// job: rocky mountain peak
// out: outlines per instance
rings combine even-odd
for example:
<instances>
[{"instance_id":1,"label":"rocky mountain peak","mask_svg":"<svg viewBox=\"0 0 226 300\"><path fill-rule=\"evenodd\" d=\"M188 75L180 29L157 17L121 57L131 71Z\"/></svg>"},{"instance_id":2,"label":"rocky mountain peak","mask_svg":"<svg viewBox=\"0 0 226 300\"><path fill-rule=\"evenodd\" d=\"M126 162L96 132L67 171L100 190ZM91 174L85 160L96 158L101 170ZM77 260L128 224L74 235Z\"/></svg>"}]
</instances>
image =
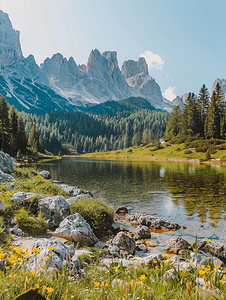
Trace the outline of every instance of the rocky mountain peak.
<instances>
[{"instance_id":1,"label":"rocky mountain peak","mask_svg":"<svg viewBox=\"0 0 226 300\"><path fill-rule=\"evenodd\" d=\"M22 52L20 44L20 35L19 31L14 30L13 28L10 20L8 14L7 14L0 10L0 58L1 66L8 65L13 63L21 59L22 57Z\"/></svg>"},{"instance_id":2,"label":"rocky mountain peak","mask_svg":"<svg viewBox=\"0 0 226 300\"><path fill-rule=\"evenodd\" d=\"M106 51L102 53L102 56L105 57L108 61L108 66L111 76L116 68L117 70L118 68L117 52L115 51Z\"/></svg>"},{"instance_id":3,"label":"rocky mountain peak","mask_svg":"<svg viewBox=\"0 0 226 300\"><path fill-rule=\"evenodd\" d=\"M130 60L125 61L122 66L121 71L123 75L126 80L131 77L136 75L140 73L144 73L144 75L149 75L148 71L148 67L145 58L141 57L140 57L138 61Z\"/></svg>"}]
</instances>

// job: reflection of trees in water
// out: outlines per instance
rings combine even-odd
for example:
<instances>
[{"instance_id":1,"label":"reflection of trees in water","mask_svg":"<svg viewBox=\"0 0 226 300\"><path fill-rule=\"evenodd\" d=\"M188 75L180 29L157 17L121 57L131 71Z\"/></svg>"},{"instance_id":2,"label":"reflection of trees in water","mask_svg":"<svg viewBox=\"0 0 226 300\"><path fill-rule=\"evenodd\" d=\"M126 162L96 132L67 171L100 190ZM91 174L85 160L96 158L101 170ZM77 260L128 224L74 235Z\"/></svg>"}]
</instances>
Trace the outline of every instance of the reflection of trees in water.
<instances>
[{"instance_id":1,"label":"reflection of trees in water","mask_svg":"<svg viewBox=\"0 0 226 300\"><path fill-rule=\"evenodd\" d=\"M168 188L175 198L174 203L179 205L181 201L186 210L188 215L191 216L196 213L196 212L200 214L199 218L201 222L204 222L208 213L211 220L218 223L220 217L222 213L226 208L226 187L225 176L219 175L211 175L207 176L200 174L191 174L171 173L165 172L165 178L166 184Z\"/></svg>"}]
</instances>

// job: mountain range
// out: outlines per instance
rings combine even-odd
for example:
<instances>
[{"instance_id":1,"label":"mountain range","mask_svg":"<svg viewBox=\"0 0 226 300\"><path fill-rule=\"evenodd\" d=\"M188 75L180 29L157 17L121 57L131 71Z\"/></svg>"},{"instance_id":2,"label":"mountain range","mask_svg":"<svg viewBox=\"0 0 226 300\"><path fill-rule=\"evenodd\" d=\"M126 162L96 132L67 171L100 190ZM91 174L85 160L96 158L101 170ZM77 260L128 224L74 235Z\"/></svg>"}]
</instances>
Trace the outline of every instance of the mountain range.
<instances>
[{"instance_id":1,"label":"mountain range","mask_svg":"<svg viewBox=\"0 0 226 300\"><path fill-rule=\"evenodd\" d=\"M34 56L30 54L26 59L23 55L20 43L20 35L19 31L14 30L8 15L0 10L0 93L5 97L8 102L20 111L30 112L62 110L65 111L72 111L87 107L96 105L111 100L122 100L131 97L137 97L145 99L156 109L171 111L175 105L183 106L185 96L177 97L173 102L169 101L163 97L160 87L156 82L154 78L149 75L148 68L146 61L142 56L137 61L131 60L124 61L121 70L118 65L117 54L115 51L106 51L101 53L96 49L91 51L86 65L78 65L71 56L68 60L61 54L57 53L50 58L46 58L40 66L36 63ZM226 80L222 80L225 86L224 91L226 91Z\"/></svg>"}]
</instances>

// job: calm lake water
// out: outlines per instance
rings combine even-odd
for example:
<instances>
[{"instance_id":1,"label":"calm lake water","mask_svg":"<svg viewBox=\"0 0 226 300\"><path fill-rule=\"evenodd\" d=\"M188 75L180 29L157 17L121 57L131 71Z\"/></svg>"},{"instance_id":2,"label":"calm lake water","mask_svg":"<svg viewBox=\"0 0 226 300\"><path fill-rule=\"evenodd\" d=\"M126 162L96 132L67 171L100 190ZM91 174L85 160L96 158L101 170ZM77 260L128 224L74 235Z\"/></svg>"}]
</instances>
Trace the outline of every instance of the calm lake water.
<instances>
[{"instance_id":1,"label":"calm lake water","mask_svg":"<svg viewBox=\"0 0 226 300\"><path fill-rule=\"evenodd\" d=\"M210 238L221 244L226 244L226 169L222 167L218 167L203 165L197 165L169 162L127 162L73 158L62 158L62 160L46 161L35 165L36 170L49 170L53 179L91 191L96 196L101 196L111 207L115 208L119 205L125 205L130 209L129 213L140 213L149 214L161 217L187 227L187 229L182 228L175 232L169 232L161 234L152 234L152 240L156 241L160 248L164 246L166 239L173 235L182 236L190 242L194 242L196 233L200 239Z\"/></svg>"}]
</instances>

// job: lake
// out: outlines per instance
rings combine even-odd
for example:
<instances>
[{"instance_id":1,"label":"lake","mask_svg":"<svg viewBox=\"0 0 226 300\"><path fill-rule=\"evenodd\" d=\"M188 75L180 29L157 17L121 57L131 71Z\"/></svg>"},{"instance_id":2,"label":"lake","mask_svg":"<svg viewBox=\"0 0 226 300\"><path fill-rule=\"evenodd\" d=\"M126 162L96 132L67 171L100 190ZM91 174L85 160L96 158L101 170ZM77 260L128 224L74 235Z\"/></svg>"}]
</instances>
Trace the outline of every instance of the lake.
<instances>
[{"instance_id":1,"label":"lake","mask_svg":"<svg viewBox=\"0 0 226 300\"><path fill-rule=\"evenodd\" d=\"M65 158L58 160L54 160L46 161L33 165L37 170L49 170L53 179L91 191L96 196L100 196L114 209L121 205L126 205L129 209L129 213L143 213L158 216L177 223L182 226L181 229L175 232L168 232L161 234L152 233L152 240L158 243L159 248L163 247L166 241L170 236L175 235L182 236L190 242L194 243L196 234L201 239L208 238L212 239L221 244L226 244L226 169L222 167L171 162L160 162L156 161L140 162L110 161L81 158ZM183 230L183 226L188 227Z\"/></svg>"}]
</instances>

